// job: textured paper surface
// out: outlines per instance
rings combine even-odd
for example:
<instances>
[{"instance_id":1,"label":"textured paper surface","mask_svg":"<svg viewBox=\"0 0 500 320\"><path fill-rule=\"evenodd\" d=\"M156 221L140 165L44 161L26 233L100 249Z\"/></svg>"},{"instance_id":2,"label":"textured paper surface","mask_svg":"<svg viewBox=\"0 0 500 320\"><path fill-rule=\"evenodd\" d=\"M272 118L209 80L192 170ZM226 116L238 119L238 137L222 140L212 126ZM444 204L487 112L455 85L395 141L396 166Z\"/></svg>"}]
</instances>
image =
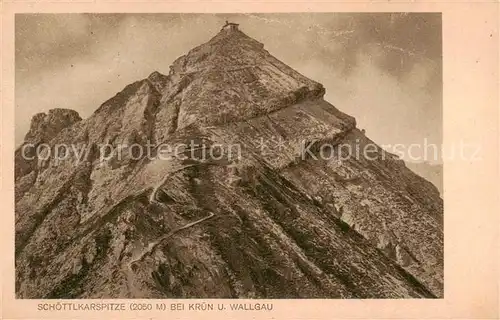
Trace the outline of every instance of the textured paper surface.
<instances>
[{"instance_id":1,"label":"textured paper surface","mask_svg":"<svg viewBox=\"0 0 500 320\"><path fill-rule=\"evenodd\" d=\"M239 319L266 318L301 319L340 318L498 318L498 184L498 4L490 3L349 3L302 3L298 2L252 3L195 3L121 2L104 1L100 2L55 2L5 1L2 7L2 155L1 160L3 229L2 298L2 317L8 319L125 318L235 318ZM58 301L27 300L15 299L14 286L14 169L13 154L17 145L15 127L16 122L14 40L14 13L56 13L89 12L148 12L152 13L163 12L218 12L223 13L270 12L442 12L443 37L443 143L445 148L461 141L480 147L480 161L450 160L444 162L444 275L444 298L431 300L353 300L299 299L263 300L258 302L273 304L273 311L128 311L131 300L105 300L114 303L126 302L127 311L94 312L84 311L37 311L38 303L54 303ZM188 301L176 300L150 300L154 307L157 303L232 303L228 300L201 299ZM111 91L106 98L113 96Z\"/></svg>"}]
</instances>

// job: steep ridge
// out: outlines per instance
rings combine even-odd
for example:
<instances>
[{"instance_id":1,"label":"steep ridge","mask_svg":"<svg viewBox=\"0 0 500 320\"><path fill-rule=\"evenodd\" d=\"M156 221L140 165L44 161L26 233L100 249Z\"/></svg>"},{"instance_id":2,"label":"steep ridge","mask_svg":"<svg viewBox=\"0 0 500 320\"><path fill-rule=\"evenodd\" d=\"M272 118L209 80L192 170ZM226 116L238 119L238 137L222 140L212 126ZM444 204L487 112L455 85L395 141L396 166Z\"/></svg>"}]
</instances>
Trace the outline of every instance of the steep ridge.
<instances>
[{"instance_id":1,"label":"steep ridge","mask_svg":"<svg viewBox=\"0 0 500 320\"><path fill-rule=\"evenodd\" d=\"M340 145L366 145L372 142L358 130L354 119L323 100L325 88L295 71L270 55L261 44L238 30L229 29L220 31L215 37L176 60L167 76L154 71L148 78L134 83L100 106L90 118L82 120L70 110L63 112L72 115L62 126L52 121L47 122L46 129L30 131L25 144L37 139L54 147L62 145L70 146L66 160L50 155L17 169L23 162L20 149L16 150L16 293L19 298L111 298L212 297L285 298L382 298L441 297L443 293L443 264L442 201L436 188L407 169L401 161L377 147L375 160L359 157L316 159L322 143L338 149ZM190 145L195 140L197 146L184 148L183 157L161 158L162 150ZM124 145L142 146L151 152L148 156ZM238 158L228 149L213 146L238 146ZM202 158L204 150L218 150L212 157ZM303 146L310 146L308 156L303 158Z\"/></svg>"}]
</instances>

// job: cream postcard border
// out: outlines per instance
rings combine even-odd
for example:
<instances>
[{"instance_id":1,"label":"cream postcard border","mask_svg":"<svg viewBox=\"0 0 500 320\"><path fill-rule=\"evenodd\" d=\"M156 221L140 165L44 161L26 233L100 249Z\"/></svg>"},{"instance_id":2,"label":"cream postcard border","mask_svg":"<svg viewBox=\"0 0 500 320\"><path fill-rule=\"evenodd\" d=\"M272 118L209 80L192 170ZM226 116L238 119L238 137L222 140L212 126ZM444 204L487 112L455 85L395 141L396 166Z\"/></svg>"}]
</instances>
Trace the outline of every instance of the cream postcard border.
<instances>
[{"instance_id":1,"label":"cream postcard border","mask_svg":"<svg viewBox=\"0 0 500 320\"><path fill-rule=\"evenodd\" d=\"M84 1L4 0L2 7L1 90L2 97L1 120L1 156L0 160L2 232L2 319L104 319L108 318L131 319L304 319L383 319L442 319L446 318L499 319L498 307L499 213L499 111L499 88L498 39L499 3L493 1L471 2L462 1L424 2L377 2L357 1L353 2L325 1L306 2L290 1L259 2L227 1L223 2L195 1L176 2L142 1ZM74 302L83 300L16 300L14 293L14 118L15 114L14 85L14 13L33 13L37 12L52 13L91 12L196 12L200 13L217 12L442 12L443 32L443 64L444 90L443 123L444 149L460 140L481 146L480 161L469 162L458 160L444 162L445 278L444 299L370 300L328 300L322 299L304 300L298 299L262 300L258 302L273 303L273 311L155 311L145 312L123 311L37 311L38 304L44 302ZM230 299L191 299L187 300L147 300L155 304L159 302L187 302L228 303ZM135 302L140 300L114 299L105 302Z\"/></svg>"}]
</instances>

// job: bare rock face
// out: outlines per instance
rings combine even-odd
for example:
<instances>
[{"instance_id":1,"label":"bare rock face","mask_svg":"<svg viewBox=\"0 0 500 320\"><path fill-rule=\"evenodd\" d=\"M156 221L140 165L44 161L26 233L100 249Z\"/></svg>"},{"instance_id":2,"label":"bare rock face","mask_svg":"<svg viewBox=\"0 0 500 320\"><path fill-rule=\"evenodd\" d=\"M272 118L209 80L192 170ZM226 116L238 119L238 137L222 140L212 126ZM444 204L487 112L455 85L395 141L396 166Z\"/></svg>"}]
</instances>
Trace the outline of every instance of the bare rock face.
<instances>
[{"instance_id":1,"label":"bare rock face","mask_svg":"<svg viewBox=\"0 0 500 320\"><path fill-rule=\"evenodd\" d=\"M45 144L49 142L63 130L82 120L78 113L73 110L56 108L49 110L48 114L42 113L36 114L32 119L28 133L25 136L24 143L15 151L15 166L16 188L16 199L28 189L31 187L36 177L38 159L36 150L41 144Z\"/></svg>"},{"instance_id":2,"label":"bare rock face","mask_svg":"<svg viewBox=\"0 0 500 320\"><path fill-rule=\"evenodd\" d=\"M145 79L135 82L101 105L90 118L83 120L73 111L61 110L35 116L25 142L71 146L68 158L50 156L26 162L16 150L16 292L18 298L186 298L190 297L263 298L380 298L443 297L443 204L436 187L406 168L404 162L376 147L370 160L363 156L342 158L341 145L364 146L372 143L356 126L355 120L323 100L324 87L295 71L270 55L261 44L238 30L223 30L213 38L175 61L168 76L155 72ZM165 149L173 149L180 144L187 146L182 157L159 157ZM229 150L215 145L238 146L238 157ZM326 143L333 157L320 157ZM209 157L199 157L206 149L219 151ZM139 147L151 152L138 154Z\"/></svg>"},{"instance_id":3,"label":"bare rock face","mask_svg":"<svg viewBox=\"0 0 500 320\"><path fill-rule=\"evenodd\" d=\"M414 163L416 162L407 162L408 168L427 180L434 184L438 189L441 195L443 194L443 164L433 164L426 162Z\"/></svg>"},{"instance_id":4,"label":"bare rock face","mask_svg":"<svg viewBox=\"0 0 500 320\"><path fill-rule=\"evenodd\" d=\"M81 118L75 110L55 108L57 109L51 109L47 114L41 113L36 114L32 119L29 132L25 135L25 142L40 143L49 141L57 135L62 130L81 120Z\"/></svg>"}]
</instances>

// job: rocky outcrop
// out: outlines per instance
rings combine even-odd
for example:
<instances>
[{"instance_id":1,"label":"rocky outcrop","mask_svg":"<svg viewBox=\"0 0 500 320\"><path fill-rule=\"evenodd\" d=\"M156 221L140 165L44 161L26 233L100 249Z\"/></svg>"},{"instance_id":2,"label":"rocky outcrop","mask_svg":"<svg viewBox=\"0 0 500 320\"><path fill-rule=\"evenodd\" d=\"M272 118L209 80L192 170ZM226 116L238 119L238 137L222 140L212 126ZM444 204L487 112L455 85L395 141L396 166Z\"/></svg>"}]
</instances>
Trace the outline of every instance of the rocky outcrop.
<instances>
[{"instance_id":1,"label":"rocky outcrop","mask_svg":"<svg viewBox=\"0 0 500 320\"><path fill-rule=\"evenodd\" d=\"M443 287L443 264L442 201L435 187L407 169L402 161L378 148L374 150L375 157L341 157L340 145L363 146L373 143L356 128L355 120L323 100L324 88L271 56L261 44L238 30L223 30L215 37L176 60L167 76L154 71L147 79L135 82L101 105L91 117L81 121L77 115L68 118L67 125L36 116L35 123L47 122L58 126L48 131L34 124L25 141L37 136L50 146L71 145L70 156L63 160L52 155L16 173L16 293L18 298L186 298L190 297L305 298L379 298L442 297ZM161 157L163 150L172 150L183 144L182 157ZM336 156L319 158L326 144ZM129 145L151 152L138 154ZM208 157L201 157L206 150L216 151ZM24 165L16 155L16 165Z\"/></svg>"},{"instance_id":2,"label":"rocky outcrop","mask_svg":"<svg viewBox=\"0 0 500 320\"><path fill-rule=\"evenodd\" d=\"M32 119L29 131L25 136L24 142L39 143L48 142L63 130L77 122L81 121L81 118L77 112L73 110L57 108L49 110L47 114L41 113L36 114Z\"/></svg>"},{"instance_id":3,"label":"rocky outcrop","mask_svg":"<svg viewBox=\"0 0 500 320\"><path fill-rule=\"evenodd\" d=\"M48 111L48 113L39 113L34 116L31 121L30 128L24 139L24 143L15 151L15 176L16 182L15 195L17 199L33 185L37 175L37 171L38 155L44 152L47 153L49 152L47 148L41 148L40 145L48 143L65 129L69 128L76 123L82 120L78 113L73 110L56 108Z\"/></svg>"}]
</instances>

